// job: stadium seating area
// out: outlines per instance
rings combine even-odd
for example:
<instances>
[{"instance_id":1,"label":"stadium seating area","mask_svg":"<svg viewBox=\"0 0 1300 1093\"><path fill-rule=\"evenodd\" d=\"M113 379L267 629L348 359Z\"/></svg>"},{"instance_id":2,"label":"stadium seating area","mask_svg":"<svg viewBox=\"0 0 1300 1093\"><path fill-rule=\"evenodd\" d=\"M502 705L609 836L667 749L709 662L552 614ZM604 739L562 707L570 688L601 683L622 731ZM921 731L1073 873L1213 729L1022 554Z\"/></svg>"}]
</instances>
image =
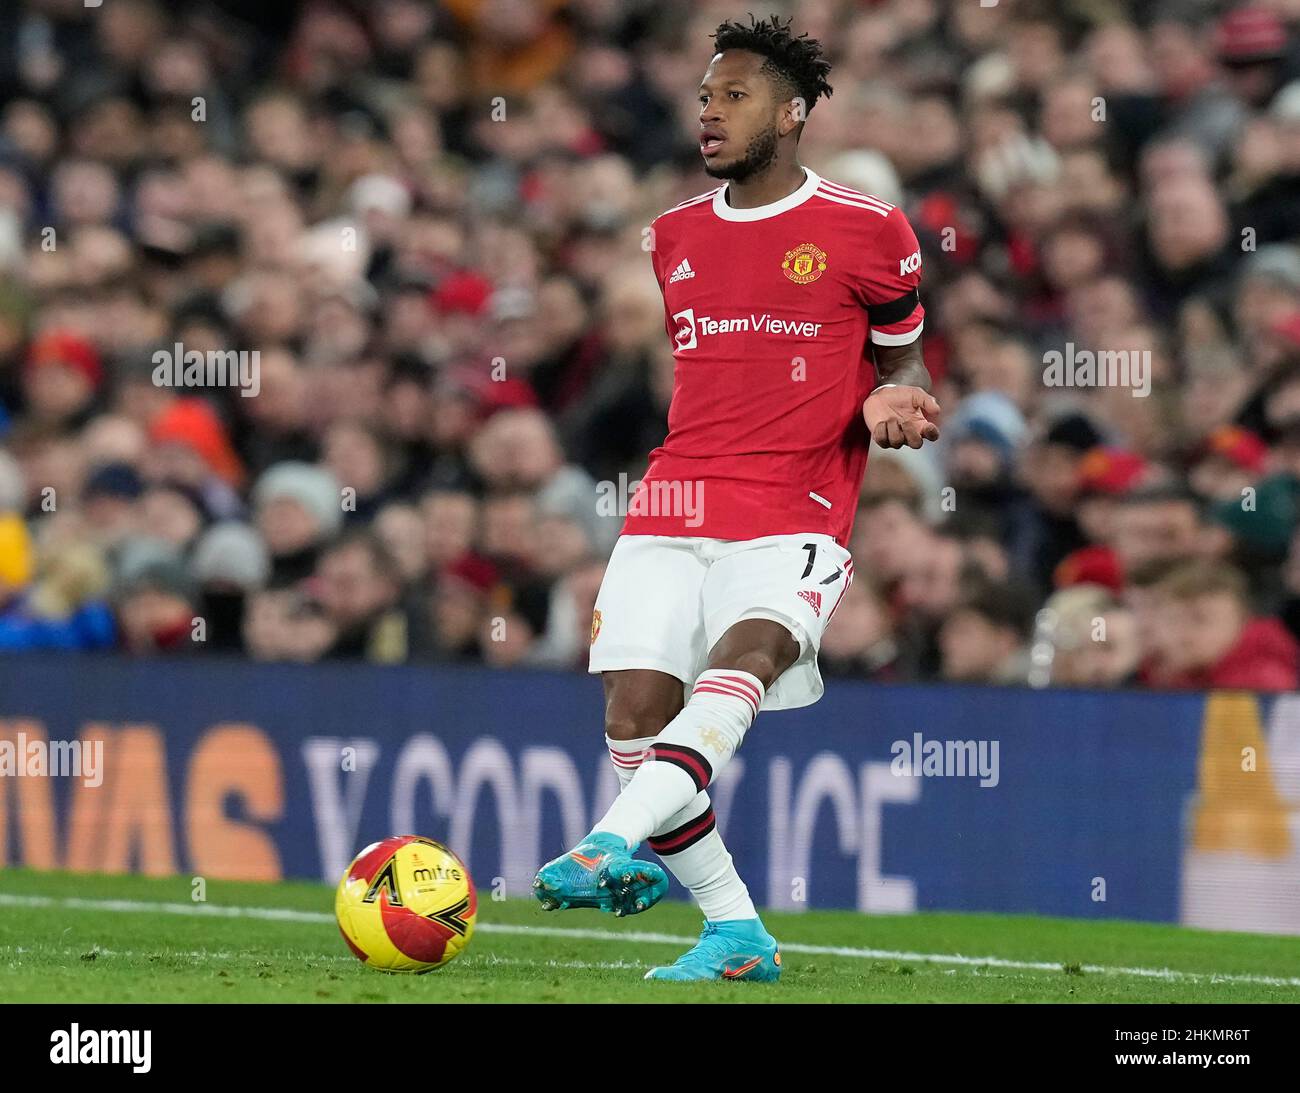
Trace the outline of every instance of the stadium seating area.
<instances>
[{"instance_id":1,"label":"stadium seating area","mask_svg":"<svg viewBox=\"0 0 1300 1093\"><path fill-rule=\"evenodd\" d=\"M0 10L0 650L121 650L140 655L236 654L270 662L350 658L584 668L592 604L620 521L617 504L665 434L673 361L642 232L657 213L710 187L691 133L712 28L745 6L687 0L387 0L301 3L17 0ZM872 452L853 543L857 577L824 641L825 673L867 679L1296 690L1300 676L1300 4L1029 2L810 0L782 8L829 48L834 95L809 116L801 158L823 176L904 206L923 245L926 357L944 413L942 440L922 451ZM158 362L224 350L250 355L245 385L193 384ZM1057 367L1090 354L1130 366L1121 377Z\"/></svg>"}]
</instances>

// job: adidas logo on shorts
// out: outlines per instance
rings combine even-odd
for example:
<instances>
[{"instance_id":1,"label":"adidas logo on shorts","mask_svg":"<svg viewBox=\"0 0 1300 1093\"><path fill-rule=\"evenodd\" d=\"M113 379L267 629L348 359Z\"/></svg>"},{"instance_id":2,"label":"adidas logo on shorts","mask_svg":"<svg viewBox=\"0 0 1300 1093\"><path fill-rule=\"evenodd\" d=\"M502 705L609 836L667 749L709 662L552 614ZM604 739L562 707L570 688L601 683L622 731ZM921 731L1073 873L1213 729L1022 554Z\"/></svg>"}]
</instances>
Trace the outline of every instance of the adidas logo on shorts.
<instances>
[{"instance_id":1,"label":"adidas logo on shorts","mask_svg":"<svg viewBox=\"0 0 1300 1093\"><path fill-rule=\"evenodd\" d=\"M820 592L809 590L799 590L797 594L808 602L813 608L815 614L819 619L822 601L822 596Z\"/></svg>"},{"instance_id":2,"label":"adidas logo on shorts","mask_svg":"<svg viewBox=\"0 0 1300 1093\"><path fill-rule=\"evenodd\" d=\"M695 271L691 268L688 260L684 259L675 269L669 279L669 284L695 277Z\"/></svg>"}]
</instances>

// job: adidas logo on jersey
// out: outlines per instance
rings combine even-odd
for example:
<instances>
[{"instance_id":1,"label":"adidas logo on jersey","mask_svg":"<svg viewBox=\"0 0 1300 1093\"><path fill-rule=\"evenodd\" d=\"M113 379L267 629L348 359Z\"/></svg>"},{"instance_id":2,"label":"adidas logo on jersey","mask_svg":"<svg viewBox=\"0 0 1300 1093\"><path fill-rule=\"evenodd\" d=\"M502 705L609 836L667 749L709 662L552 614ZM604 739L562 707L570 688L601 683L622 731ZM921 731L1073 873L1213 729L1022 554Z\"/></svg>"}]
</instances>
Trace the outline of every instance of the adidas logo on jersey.
<instances>
[{"instance_id":1,"label":"adidas logo on jersey","mask_svg":"<svg viewBox=\"0 0 1300 1093\"><path fill-rule=\"evenodd\" d=\"M805 599L812 607L816 616L820 619L820 613L822 601L822 596L820 592L809 590L799 590L797 594L799 597Z\"/></svg>"},{"instance_id":2,"label":"adidas logo on jersey","mask_svg":"<svg viewBox=\"0 0 1300 1093\"><path fill-rule=\"evenodd\" d=\"M695 271L691 268L688 260L684 259L675 269L669 279L669 284L695 277Z\"/></svg>"}]
</instances>

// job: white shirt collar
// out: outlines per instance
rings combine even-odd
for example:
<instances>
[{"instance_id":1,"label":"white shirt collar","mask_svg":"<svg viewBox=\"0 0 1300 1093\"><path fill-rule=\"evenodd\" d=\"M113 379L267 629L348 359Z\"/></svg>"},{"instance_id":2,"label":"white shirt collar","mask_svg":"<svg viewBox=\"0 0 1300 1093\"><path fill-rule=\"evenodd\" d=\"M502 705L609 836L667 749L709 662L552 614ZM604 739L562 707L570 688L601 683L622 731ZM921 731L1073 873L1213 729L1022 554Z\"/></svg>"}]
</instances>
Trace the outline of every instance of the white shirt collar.
<instances>
[{"instance_id":1,"label":"white shirt collar","mask_svg":"<svg viewBox=\"0 0 1300 1093\"><path fill-rule=\"evenodd\" d=\"M807 178L795 191L776 201L765 205L749 208L734 208L727 203L726 195L729 189L730 183L717 191L713 201L713 210L720 219L736 222L746 222L767 219L794 208L806 201L817 188L821 180L819 176L809 168L803 167Z\"/></svg>"}]
</instances>

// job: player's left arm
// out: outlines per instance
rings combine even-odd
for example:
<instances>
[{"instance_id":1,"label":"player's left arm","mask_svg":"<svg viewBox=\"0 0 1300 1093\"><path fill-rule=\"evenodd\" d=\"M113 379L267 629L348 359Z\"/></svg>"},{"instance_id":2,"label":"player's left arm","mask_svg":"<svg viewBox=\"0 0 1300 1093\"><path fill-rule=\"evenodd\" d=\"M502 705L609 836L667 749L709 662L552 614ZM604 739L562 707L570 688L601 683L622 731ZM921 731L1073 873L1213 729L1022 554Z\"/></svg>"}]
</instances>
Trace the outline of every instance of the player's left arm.
<instances>
[{"instance_id":1,"label":"player's left arm","mask_svg":"<svg viewBox=\"0 0 1300 1093\"><path fill-rule=\"evenodd\" d=\"M893 208L867 251L860 293L871 325L871 343L879 384L862 405L863 416L875 442L886 448L920 448L925 440L937 440L939 405L930 392L932 382L923 360L921 337L924 315L919 296L921 261L919 242L901 209Z\"/></svg>"},{"instance_id":2,"label":"player's left arm","mask_svg":"<svg viewBox=\"0 0 1300 1093\"><path fill-rule=\"evenodd\" d=\"M913 341L904 345L887 346L873 345L877 373L882 385L873 390L863 404L863 414L872 436L879 445L886 448L920 448L925 440L936 441L940 433L936 421L940 408L930 391L931 379L923 360L920 334Z\"/></svg>"}]
</instances>

